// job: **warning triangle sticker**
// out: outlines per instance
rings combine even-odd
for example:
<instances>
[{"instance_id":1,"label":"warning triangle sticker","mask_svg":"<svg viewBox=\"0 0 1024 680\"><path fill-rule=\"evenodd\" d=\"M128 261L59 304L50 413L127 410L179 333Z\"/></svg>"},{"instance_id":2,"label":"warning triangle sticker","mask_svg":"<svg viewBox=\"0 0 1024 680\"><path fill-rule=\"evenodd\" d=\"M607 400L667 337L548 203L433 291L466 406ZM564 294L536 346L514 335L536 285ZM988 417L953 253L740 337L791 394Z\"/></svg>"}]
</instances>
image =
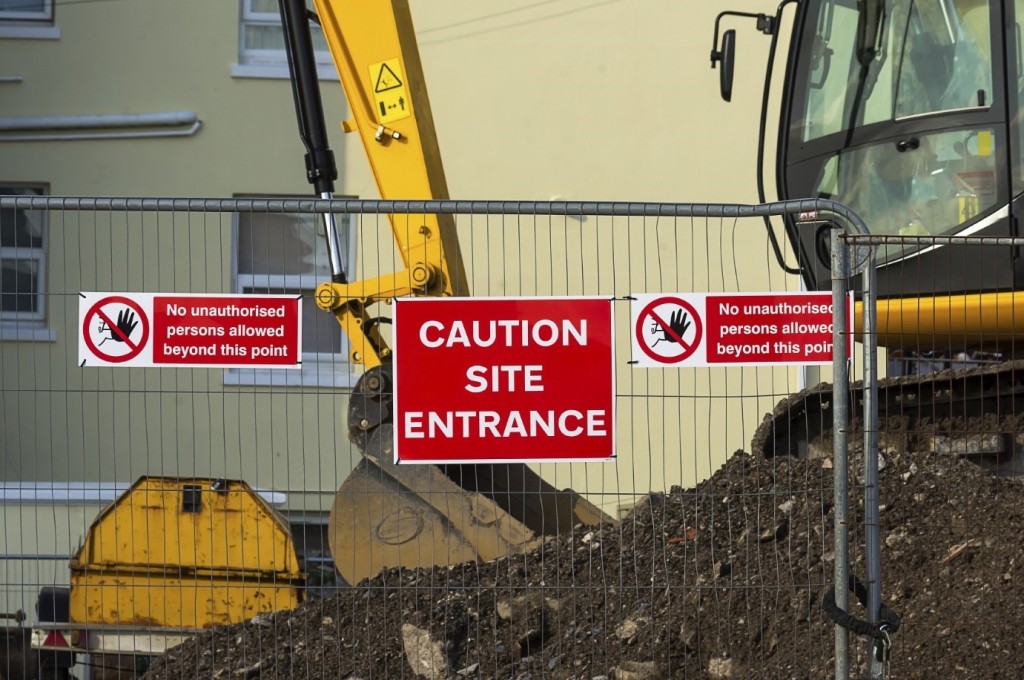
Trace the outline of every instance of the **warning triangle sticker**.
<instances>
[{"instance_id":1,"label":"warning triangle sticker","mask_svg":"<svg viewBox=\"0 0 1024 680\"><path fill-rule=\"evenodd\" d=\"M382 64L375 85L375 93L379 93L398 88L402 86L402 82L394 72L387 64Z\"/></svg>"}]
</instances>

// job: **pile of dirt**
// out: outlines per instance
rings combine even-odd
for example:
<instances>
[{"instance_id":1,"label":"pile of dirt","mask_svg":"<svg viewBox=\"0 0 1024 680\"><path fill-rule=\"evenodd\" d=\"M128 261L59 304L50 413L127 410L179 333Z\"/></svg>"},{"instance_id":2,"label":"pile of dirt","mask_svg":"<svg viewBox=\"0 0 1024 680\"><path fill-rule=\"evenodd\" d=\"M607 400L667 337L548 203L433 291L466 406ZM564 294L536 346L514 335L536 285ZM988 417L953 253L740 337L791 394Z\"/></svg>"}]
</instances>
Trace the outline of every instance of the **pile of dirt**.
<instances>
[{"instance_id":1,"label":"pile of dirt","mask_svg":"<svg viewBox=\"0 0 1024 680\"><path fill-rule=\"evenodd\" d=\"M594 530L580 527L531 553L495 561L421 570L393 569L326 599L198 636L156 661L145 676L148 680L277 678L513 678L521 680L544 678L821 678L833 675L834 628L820 605L834 575L831 460L767 459L738 452L712 477L691 490L676 489L643 501L621 524ZM902 678L1024 678L1024 639L1018 625L1024 618L1024 575L1020 571L1020 530L1024 525L1024 486L949 454L885 450L880 475L884 601L902 616L902 626L893 639L892 674ZM850 466L853 573L863 574L862 493L857 465ZM854 677L861 677L868 644L864 638L851 636Z\"/></svg>"}]
</instances>

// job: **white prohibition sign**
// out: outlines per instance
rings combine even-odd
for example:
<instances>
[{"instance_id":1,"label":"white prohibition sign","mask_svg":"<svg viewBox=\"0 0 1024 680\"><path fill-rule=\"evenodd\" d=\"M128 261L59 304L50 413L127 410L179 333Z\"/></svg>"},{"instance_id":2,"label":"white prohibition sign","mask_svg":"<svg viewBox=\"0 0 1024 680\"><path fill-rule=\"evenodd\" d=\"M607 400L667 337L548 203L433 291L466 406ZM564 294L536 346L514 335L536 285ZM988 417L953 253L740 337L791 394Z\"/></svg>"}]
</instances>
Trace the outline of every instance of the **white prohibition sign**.
<instances>
[{"instance_id":1,"label":"white prohibition sign","mask_svg":"<svg viewBox=\"0 0 1024 680\"><path fill-rule=\"evenodd\" d=\"M124 296L110 296L99 300L93 304L84 316L82 331L84 341L89 350L99 361L110 363L123 363L132 360L142 352L148 342L150 330L150 322L143 308L138 302Z\"/></svg>"},{"instance_id":2,"label":"white prohibition sign","mask_svg":"<svg viewBox=\"0 0 1024 680\"><path fill-rule=\"evenodd\" d=\"M656 362L668 365L681 363L694 354L700 346L703 335L703 323L695 307L689 301L673 296L665 296L654 299L645 306L636 319L635 334L638 346L648 357Z\"/></svg>"}]
</instances>

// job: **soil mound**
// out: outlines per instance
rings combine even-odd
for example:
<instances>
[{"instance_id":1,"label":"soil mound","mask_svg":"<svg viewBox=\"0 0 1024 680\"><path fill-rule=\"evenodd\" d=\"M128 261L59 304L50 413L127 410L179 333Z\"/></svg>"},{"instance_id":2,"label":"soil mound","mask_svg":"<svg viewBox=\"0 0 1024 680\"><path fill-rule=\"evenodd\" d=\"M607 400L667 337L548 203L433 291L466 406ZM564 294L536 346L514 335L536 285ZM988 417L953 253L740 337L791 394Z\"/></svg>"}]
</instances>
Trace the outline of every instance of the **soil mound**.
<instances>
[{"instance_id":1,"label":"soil mound","mask_svg":"<svg viewBox=\"0 0 1024 680\"><path fill-rule=\"evenodd\" d=\"M834 628L820 604L831 584L834 564L831 460L764 459L738 451L715 475L695 488L649 496L620 525L584 530L550 540L535 552L489 562L421 570L392 569L323 600L203 634L157 659L145 676L148 680L265 678L270 679L406 678L469 679L821 678L833 675ZM902 616L902 626L893 639L893 678L1024 678L1024 574L1020 574L1020 529L1024 524L1024 484L996 476L951 454L887 450L880 475L884 602ZM853 573L864 575L859 465L850 470ZM868 641L851 635L853 677L862 677Z\"/></svg>"}]
</instances>

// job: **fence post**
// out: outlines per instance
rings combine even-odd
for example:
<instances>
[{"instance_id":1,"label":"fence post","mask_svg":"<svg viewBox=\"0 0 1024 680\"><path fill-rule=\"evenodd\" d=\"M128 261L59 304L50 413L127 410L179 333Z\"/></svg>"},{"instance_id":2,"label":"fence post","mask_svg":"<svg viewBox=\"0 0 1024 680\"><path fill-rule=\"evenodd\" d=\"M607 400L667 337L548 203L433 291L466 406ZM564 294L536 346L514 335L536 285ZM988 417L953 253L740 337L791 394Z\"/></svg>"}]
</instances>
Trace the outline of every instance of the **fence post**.
<instances>
[{"instance_id":1,"label":"fence post","mask_svg":"<svg viewBox=\"0 0 1024 680\"><path fill-rule=\"evenodd\" d=\"M881 605L880 525L879 514L880 497L878 482L879 465L878 456L878 395L876 313L876 270L874 258L875 246L861 246L868 249L868 261L863 271L862 335L864 371L864 426L865 486L864 493L865 515L865 562L868 593L868 623L878 624ZM869 677L875 679L884 677L884 664L874 656L875 641L871 638L868 643Z\"/></svg>"},{"instance_id":2,"label":"fence post","mask_svg":"<svg viewBox=\"0 0 1024 680\"><path fill-rule=\"evenodd\" d=\"M849 611L848 592L849 567L848 562L848 526L847 522L848 494L847 432L849 419L847 356L847 322L846 304L849 266L848 251L840 225L833 223L831 234L831 268L834 328L833 341L833 457L834 511L834 592L836 605L843 611ZM835 624L835 680L849 680L849 634L847 629Z\"/></svg>"}]
</instances>

